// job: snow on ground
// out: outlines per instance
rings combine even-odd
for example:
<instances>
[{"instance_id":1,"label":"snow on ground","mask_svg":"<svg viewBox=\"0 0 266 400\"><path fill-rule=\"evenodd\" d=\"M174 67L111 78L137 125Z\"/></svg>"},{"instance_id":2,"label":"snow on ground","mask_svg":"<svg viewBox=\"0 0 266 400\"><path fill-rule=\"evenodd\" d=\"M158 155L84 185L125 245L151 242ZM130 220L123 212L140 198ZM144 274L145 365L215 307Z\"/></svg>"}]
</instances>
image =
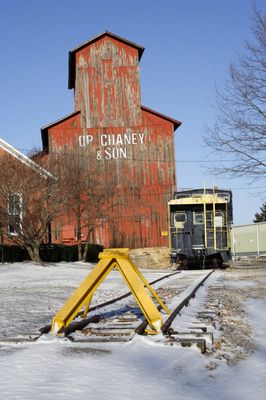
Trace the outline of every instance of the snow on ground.
<instances>
[{"instance_id":1,"label":"snow on ground","mask_svg":"<svg viewBox=\"0 0 266 400\"><path fill-rule=\"evenodd\" d=\"M0 341L0 388L1 398L8 400L48 400L57 398L87 400L96 399L121 400L161 398L172 400L240 400L261 400L265 398L266 384L266 334L266 298L263 291L258 288L256 298L252 298L252 293L259 280L259 274L253 279L252 272L238 280L238 273L219 272L212 275L210 283L225 282L231 293L236 287L242 295L248 292L245 302L246 315L251 326L254 343L254 352L243 361L233 366L228 366L225 359L216 354L203 355L196 349L165 345L161 337L135 337L131 342L124 344L107 344L77 343L48 334L41 337L35 342L14 344ZM6 338L28 333L36 333L40 327L50 322L55 313L88 273L92 266L85 264L60 264L43 267L27 263L0 266L0 302L1 306L0 329L0 339ZM126 293L127 289L118 273L114 270L96 292L94 302L101 302L115 295ZM201 289L197 296L176 323L180 326L184 322L194 318L197 309L207 296L207 286ZM142 271L148 280L156 279L163 272L157 271Z\"/></svg>"}]
</instances>

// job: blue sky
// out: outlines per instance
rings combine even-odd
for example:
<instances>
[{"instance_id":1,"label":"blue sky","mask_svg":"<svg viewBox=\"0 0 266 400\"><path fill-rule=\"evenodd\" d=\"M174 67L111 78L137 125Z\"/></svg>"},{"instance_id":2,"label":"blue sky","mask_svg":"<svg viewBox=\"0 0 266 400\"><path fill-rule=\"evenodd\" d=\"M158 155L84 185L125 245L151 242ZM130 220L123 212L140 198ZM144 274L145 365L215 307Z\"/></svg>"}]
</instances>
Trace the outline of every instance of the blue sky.
<instances>
[{"instance_id":1,"label":"blue sky","mask_svg":"<svg viewBox=\"0 0 266 400\"><path fill-rule=\"evenodd\" d=\"M1 54L0 77L0 137L16 147L26 151L34 147L41 147L40 127L74 111L73 92L67 89L68 67L68 51L106 30L110 31L146 48L140 63L142 94L142 104L164 114L182 121L182 125L176 132L177 185L181 188L195 188L202 187L205 178L208 186L216 185L225 188L232 188L234 197L234 224L251 223L255 213L266 199L262 183L251 185L246 181L209 176L206 166L212 165L209 161L217 158L204 144L202 138L206 124L212 124L215 114L215 85L222 87L230 62L234 61L237 53L242 53L245 40L251 37L250 29L252 13L252 2L248 0L123 0L80 0L76 2L68 0L0 0L0 36ZM256 0L257 7L265 11L265 1Z\"/></svg>"}]
</instances>

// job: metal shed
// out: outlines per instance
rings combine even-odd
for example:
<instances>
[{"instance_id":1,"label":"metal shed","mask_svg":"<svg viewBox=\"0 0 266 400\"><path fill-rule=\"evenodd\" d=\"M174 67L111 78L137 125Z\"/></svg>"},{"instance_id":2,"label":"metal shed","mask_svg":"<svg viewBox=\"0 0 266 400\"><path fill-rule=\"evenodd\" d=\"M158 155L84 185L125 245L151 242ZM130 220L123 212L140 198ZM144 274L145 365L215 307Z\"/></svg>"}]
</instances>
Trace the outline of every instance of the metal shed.
<instances>
[{"instance_id":1,"label":"metal shed","mask_svg":"<svg viewBox=\"0 0 266 400\"><path fill-rule=\"evenodd\" d=\"M231 231L232 249L232 255L236 257L247 256L252 256L261 255L266 253L266 222L257 223L244 225L239 225L233 226Z\"/></svg>"}]
</instances>

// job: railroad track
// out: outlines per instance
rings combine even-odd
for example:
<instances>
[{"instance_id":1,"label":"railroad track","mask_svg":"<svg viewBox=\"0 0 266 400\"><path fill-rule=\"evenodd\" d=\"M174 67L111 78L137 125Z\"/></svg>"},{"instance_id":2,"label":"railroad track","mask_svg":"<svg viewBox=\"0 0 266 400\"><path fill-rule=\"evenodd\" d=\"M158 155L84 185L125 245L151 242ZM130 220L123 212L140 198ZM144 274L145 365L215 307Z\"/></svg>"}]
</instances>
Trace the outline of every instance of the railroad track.
<instances>
[{"instance_id":1,"label":"railroad track","mask_svg":"<svg viewBox=\"0 0 266 400\"><path fill-rule=\"evenodd\" d=\"M163 337L159 334L158 340L169 344L180 343L184 346L188 346L197 345L203 354L206 349L206 344L212 340L211 336L207 329L213 310L202 310L198 315L195 321L188 326L183 326L177 330L174 323L177 316L182 310L196 294L197 290L203 285L213 271L193 271L179 271L164 275L150 283L164 302L173 313L168 317L164 310L160 310L164 321L162 329ZM131 340L136 334L145 335L145 331L148 326L147 322L134 300L130 291L128 293L90 308L89 316L83 320L81 312L77 317L64 331L63 335L75 342L125 342ZM0 342L7 343L15 343L33 341L37 340L41 335L49 333L51 329L51 324L39 329L40 335L31 335L12 338L0 339ZM215 306L215 298L210 301Z\"/></svg>"},{"instance_id":2,"label":"railroad track","mask_svg":"<svg viewBox=\"0 0 266 400\"><path fill-rule=\"evenodd\" d=\"M91 308L88 318L75 320L64 330L63 335L76 342L125 342L131 340L136 334L145 335L148 324L140 310L137 306L130 292L126 294ZM185 346L190 346L196 344L204 354L207 341L211 339L207 331L206 326L197 324L189 329L185 329L184 332L178 332L172 328L172 324L176 317L195 295L197 291L204 283L212 273L212 271L201 271L177 272L166 275L150 283L167 306L173 309L173 304L175 305L172 313L169 317L162 309L161 311L164 321L162 332L165 336L164 340L169 343L178 342ZM46 333L48 327L42 329L42 333Z\"/></svg>"}]
</instances>

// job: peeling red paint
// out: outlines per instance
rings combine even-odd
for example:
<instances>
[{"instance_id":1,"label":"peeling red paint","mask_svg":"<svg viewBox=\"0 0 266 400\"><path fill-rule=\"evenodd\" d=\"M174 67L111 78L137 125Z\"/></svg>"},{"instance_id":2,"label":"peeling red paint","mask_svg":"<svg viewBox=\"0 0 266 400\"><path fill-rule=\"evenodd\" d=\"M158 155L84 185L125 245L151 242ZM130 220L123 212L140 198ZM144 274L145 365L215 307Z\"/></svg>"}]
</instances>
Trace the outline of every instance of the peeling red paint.
<instances>
[{"instance_id":1,"label":"peeling red paint","mask_svg":"<svg viewBox=\"0 0 266 400\"><path fill-rule=\"evenodd\" d=\"M70 147L79 146L88 149L88 157L104 164L107 171L111 164L117 175L117 196L120 200L120 205L110 211L96 233L96 240L105 246L128 247L132 248L167 245L168 241L161 231L167 231L167 202L176 188L175 178L174 131L181 123L140 105L140 78L139 67L140 47L107 32L75 50L75 72L74 95L75 113L43 129L43 139L48 145L50 153ZM67 240L74 244L75 238L69 239L70 232L75 231L62 223L62 232L68 232Z\"/></svg>"}]
</instances>

